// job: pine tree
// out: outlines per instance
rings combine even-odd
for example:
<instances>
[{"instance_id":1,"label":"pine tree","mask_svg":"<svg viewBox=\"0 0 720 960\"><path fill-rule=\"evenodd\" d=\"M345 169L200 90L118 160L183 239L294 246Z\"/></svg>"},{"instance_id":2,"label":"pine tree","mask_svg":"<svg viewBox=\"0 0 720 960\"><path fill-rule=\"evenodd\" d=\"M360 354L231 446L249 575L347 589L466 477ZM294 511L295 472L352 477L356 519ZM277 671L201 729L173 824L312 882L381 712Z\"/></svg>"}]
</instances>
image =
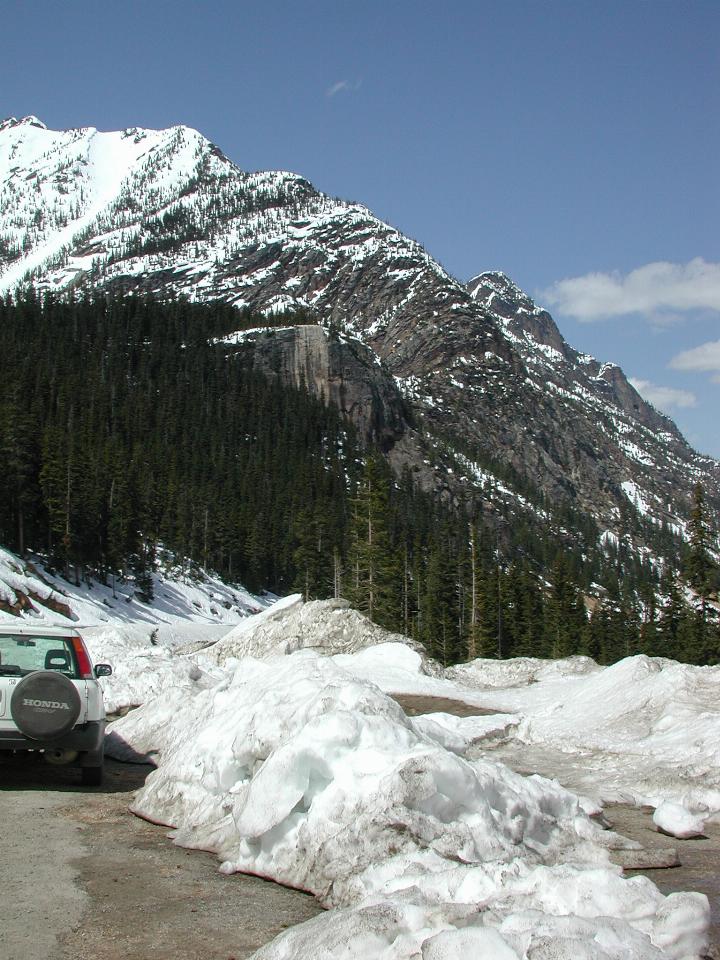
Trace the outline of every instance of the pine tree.
<instances>
[{"instance_id":1,"label":"pine tree","mask_svg":"<svg viewBox=\"0 0 720 960\"><path fill-rule=\"evenodd\" d=\"M571 574L564 552L557 553L552 572L551 587L546 605L546 617L545 621L546 641L553 658L567 657L578 652L581 646L587 621L583 600Z\"/></svg>"},{"instance_id":2,"label":"pine tree","mask_svg":"<svg viewBox=\"0 0 720 960\"><path fill-rule=\"evenodd\" d=\"M697 663L706 663L718 656L716 641L716 631L709 622L708 613L708 599L715 567L709 551L712 535L708 523L704 489L699 482L694 488L692 509L688 526L690 546L686 567L686 577L698 600L689 631L689 647L686 654L691 661Z\"/></svg>"},{"instance_id":3,"label":"pine tree","mask_svg":"<svg viewBox=\"0 0 720 960\"><path fill-rule=\"evenodd\" d=\"M709 591L711 575L714 569L714 565L709 552L711 537L708 521L704 489L699 482L694 488L693 497L693 504L688 525L690 548L685 570L687 581L700 598L706 599Z\"/></svg>"},{"instance_id":4,"label":"pine tree","mask_svg":"<svg viewBox=\"0 0 720 960\"><path fill-rule=\"evenodd\" d=\"M390 480L386 464L377 455L370 455L366 460L364 473L353 502L350 560L350 596L354 603L373 620L392 629L397 627L400 620L401 576L401 565L390 538Z\"/></svg>"},{"instance_id":5,"label":"pine tree","mask_svg":"<svg viewBox=\"0 0 720 960\"><path fill-rule=\"evenodd\" d=\"M657 627L659 642L658 652L663 656L675 659L683 659L683 654L687 652L683 650L683 628L686 617L686 606L682 598L677 579L671 570L667 569L661 578L660 591L664 598L660 611Z\"/></svg>"}]
</instances>

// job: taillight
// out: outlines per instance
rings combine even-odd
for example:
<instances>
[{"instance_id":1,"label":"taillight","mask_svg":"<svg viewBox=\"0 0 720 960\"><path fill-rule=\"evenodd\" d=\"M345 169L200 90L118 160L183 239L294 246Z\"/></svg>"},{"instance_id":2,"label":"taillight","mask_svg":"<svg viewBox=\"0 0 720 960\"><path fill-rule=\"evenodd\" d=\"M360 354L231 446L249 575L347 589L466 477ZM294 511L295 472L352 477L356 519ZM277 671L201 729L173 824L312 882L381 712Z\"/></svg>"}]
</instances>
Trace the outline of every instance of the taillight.
<instances>
[{"instance_id":1,"label":"taillight","mask_svg":"<svg viewBox=\"0 0 720 960\"><path fill-rule=\"evenodd\" d=\"M92 678L93 674L92 670L92 666L89 655L82 640L79 636L73 636L72 641L78 667L80 678L85 679Z\"/></svg>"}]
</instances>

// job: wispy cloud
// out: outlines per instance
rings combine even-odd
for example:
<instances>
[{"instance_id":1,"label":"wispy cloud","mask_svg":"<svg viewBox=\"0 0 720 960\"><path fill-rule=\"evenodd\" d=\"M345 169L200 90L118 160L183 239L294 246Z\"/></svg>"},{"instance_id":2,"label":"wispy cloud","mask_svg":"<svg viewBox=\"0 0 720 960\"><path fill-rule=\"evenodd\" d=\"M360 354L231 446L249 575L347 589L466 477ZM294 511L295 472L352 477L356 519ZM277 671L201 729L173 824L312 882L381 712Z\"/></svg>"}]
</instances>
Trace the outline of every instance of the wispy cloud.
<instances>
[{"instance_id":1,"label":"wispy cloud","mask_svg":"<svg viewBox=\"0 0 720 960\"><path fill-rule=\"evenodd\" d=\"M630 379L630 382L642 397L658 409L663 411L681 408L697 407L697 399L691 391L658 385L643 379Z\"/></svg>"},{"instance_id":2,"label":"wispy cloud","mask_svg":"<svg viewBox=\"0 0 720 960\"><path fill-rule=\"evenodd\" d=\"M720 311L720 263L710 263L698 257L685 264L666 262L650 263L628 273L592 273L559 281L540 294L542 300L563 315L572 316L584 323L632 314L639 314L654 323L664 325L677 321L686 312L696 310Z\"/></svg>"},{"instance_id":3,"label":"wispy cloud","mask_svg":"<svg viewBox=\"0 0 720 960\"><path fill-rule=\"evenodd\" d=\"M670 360L670 366L675 369L686 371L711 373L713 382L720 383L720 340L707 342L697 347L679 353Z\"/></svg>"},{"instance_id":4,"label":"wispy cloud","mask_svg":"<svg viewBox=\"0 0 720 960\"><path fill-rule=\"evenodd\" d=\"M330 86L326 91L326 97L331 98L342 92L353 92L359 90L362 84L362 80L359 79L354 81L342 80L339 81Z\"/></svg>"}]
</instances>

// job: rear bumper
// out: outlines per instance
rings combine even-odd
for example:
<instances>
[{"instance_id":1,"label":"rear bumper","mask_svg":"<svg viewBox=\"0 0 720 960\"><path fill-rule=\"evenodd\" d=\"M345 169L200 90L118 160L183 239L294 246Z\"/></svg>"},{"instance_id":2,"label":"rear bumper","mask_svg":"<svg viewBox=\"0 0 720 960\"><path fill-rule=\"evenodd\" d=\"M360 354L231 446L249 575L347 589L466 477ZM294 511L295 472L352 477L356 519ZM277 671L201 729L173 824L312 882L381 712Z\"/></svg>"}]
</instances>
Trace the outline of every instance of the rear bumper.
<instances>
[{"instance_id":1,"label":"rear bumper","mask_svg":"<svg viewBox=\"0 0 720 960\"><path fill-rule=\"evenodd\" d=\"M106 720L88 722L74 728L62 737L48 741L35 740L25 736L17 730L0 730L0 751L35 750L33 751L61 749L76 750L81 753L97 753L103 748Z\"/></svg>"}]
</instances>

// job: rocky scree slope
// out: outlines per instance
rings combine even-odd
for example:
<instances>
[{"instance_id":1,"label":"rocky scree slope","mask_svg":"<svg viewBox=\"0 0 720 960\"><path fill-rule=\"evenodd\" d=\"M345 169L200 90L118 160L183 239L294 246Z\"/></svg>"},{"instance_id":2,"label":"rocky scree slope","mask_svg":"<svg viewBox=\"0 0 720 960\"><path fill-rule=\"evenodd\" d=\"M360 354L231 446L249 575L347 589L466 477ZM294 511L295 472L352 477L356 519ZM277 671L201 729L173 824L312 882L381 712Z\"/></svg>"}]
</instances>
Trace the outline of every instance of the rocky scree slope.
<instances>
[{"instance_id":1,"label":"rocky scree slope","mask_svg":"<svg viewBox=\"0 0 720 960\"><path fill-rule=\"evenodd\" d=\"M682 532L694 482L703 481L712 510L720 509L720 464L691 450L673 423L642 400L618 368L578 353L567 345L551 318L501 273L484 273L465 285L446 273L418 244L373 216L365 206L330 198L296 174L284 172L244 173L197 131L181 126L159 131L137 129L106 133L90 128L53 132L34 117L0 123L0 294L31 282L40 290L100 289L221 301L267 313L288 309L303 309L330 329L294 329L237 336L234 346L266 372L306 385L349 412L367 438L381 442L397 468L408 465L424 486L453 493L473 487L531 510L531 506L495 475L509 468L551 501L568 500L609 530L621 531L629 515Z\"/></svg>"}]
</instances>

